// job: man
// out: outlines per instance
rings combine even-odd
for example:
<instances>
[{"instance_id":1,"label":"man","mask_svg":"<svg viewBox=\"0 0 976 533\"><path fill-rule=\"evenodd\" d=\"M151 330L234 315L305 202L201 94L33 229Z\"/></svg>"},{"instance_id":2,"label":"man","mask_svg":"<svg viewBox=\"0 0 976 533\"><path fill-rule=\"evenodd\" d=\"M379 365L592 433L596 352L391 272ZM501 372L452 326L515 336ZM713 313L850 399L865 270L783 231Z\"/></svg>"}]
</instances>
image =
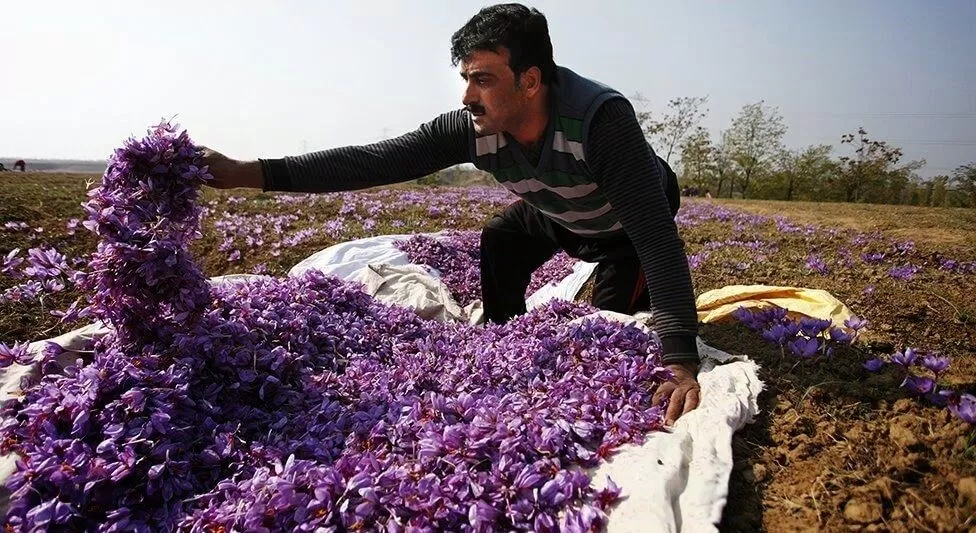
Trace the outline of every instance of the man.
<instances>
[{"instance_id":1,"label":"man","mask_svg":"<svg viewBox=\"0 0 976 533\"><path fill-rule=\"evenodd\" d=\"M660 387L653 401L671 400L665 417L668 424L699 405L697 320L692 283L683 246L673 218L679 204L677 183L646 141L631 104L620 93L554 63L547 21L541 12L515 3L485 7L452 36L452 61L466 83L461 109L446 113L400 137L364 146L350 146L279 159L236 162L208 149L205 156L217 188L253 187L271 191L328 192L359 189L411 180L466 161L493 174L500 183L521 198L485 225L481 239L481 275L485 318L499 323L526 311L524 293L532 273L559 250L582 260L598 263L592 303L599 308L631 314L640 309L651 309L663 347L664 360L676 378Z\"/></svg>"}]
</instances>

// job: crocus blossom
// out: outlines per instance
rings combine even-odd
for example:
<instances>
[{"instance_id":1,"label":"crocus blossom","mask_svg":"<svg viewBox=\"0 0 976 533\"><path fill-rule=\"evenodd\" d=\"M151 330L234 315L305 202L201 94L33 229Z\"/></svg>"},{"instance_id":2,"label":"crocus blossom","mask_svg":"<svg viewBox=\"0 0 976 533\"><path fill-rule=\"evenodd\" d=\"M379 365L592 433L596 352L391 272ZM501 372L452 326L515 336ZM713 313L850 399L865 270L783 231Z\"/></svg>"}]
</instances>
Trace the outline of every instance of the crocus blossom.
<instances>
[{"instance_id":1,"label":"crocus blossom","mask_svg":"<svg viewBox=\"0 0 976 533\"><path fill-rule=\"evenodd\" d=\"M947 370L951 362L950 358L942 356L937 356L933 354L926 354L920 361L920 365L937 375L941 374Z\"/></svg>"},{"instance_id":2,"label":"crocus blossom","mask_svg":"<svg viewBox=\"0 0 976 533\"><path fill-rule=\"evenodd\" d=\"M871 372L876 372L882 368L885 364L883 360L879 358L875 358L868 360L861 364L866 369Z\"/></svg>"},{"instance_id":3,"label":"crocus blossom","mask_svg":"<svg viewBox=\"0 0 976 533\"><path fill-rule=\"evenodd\" d=\"M948 401L948 408L954 415L968 423L976 425L976 397L971 394L965 393Z\"/></svg>"},{"instance_id":4,"label":"crocus blossom","mask_svg":"<svg viewBox=\"0 0 976 533\"><path fill-rule=\"evenodd\" d=\"M914 364L918 356L914 348L908 347L903 350L898 351L891 355L891 362L892 362L901 366L907 368Z\"/></svg>"},{"instance_id":5,"label":"crocus blossom","mask_svg":"<svg viewBox=\"0 0 976 533\"><path fill-rule=\"evenodd\" d=\"M904 380L901 386L913 394L920 396L927 394L933 391L935 387L935 381L931 378L913 375L909 375Z\"/></svg>"},{"instance_id":6,"label":"crocus blossom","mask_svg":"<svg viewBox=\"0 0 976 533\"><path fill-rule=\"evenodd\" d=\"M97 235L101 241L89 264L90 274L81 285L91 299L91 312L97 318L115 327L123 341L144 342L159 335L166 335L200 313L209 300L209 286L202 272L187 253L188 244L199 236L200 207L196 203L200 184L211 178L201 163L202 151L193 145L186 131L177 133L176 127L168 123L161 123L149 131L144 139L131 138L110 157L101 185L88 192L89 199L83 206L89 218L82 224Z\"/></svg>"}]
</instances>

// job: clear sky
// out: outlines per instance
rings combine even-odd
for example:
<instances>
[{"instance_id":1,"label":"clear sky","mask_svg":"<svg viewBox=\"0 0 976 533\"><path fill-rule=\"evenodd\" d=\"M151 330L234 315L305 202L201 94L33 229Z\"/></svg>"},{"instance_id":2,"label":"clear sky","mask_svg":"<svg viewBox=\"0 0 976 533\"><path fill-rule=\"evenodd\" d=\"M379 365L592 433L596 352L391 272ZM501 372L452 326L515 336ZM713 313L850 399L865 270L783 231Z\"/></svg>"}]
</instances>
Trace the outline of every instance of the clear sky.
<instances>
[{"instance_id":1,"label":"clear sky","mask_svg":"<svg viewBox=\"0 0 976 533\"><path fill-rule=\"evenodd\" d=\"M150 124L173 116L196 141L238 158L274 157L342 145L370 142L409 131L440 113L460 106L461 81L449 58L449 36L485 3L465 0L363 1L290 0L272 1L7 1L0 16L0 156L103 159L129 135L142 135ZM715 138L744 104L762 100L778 108L789 128L785 143L797 149L813 143L836 143L841 135L863 125L871 135L903 147L906 160L926 158L923 176L945 173L976 156L976 0L743 1L604 1L544 0L528 3L547 14L557 62L630 94L641 93L653 109L663 110L670 97L709 96L706 124Z\"/></svg>"}]
</instances>

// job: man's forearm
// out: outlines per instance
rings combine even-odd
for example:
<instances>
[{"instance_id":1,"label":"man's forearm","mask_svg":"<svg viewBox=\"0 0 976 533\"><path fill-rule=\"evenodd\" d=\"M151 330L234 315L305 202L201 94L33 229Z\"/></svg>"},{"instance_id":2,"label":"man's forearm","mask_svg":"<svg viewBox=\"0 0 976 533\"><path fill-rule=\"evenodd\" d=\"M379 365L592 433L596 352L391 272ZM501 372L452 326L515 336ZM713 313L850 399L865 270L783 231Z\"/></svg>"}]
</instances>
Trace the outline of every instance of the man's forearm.
<instances>
[{"instance_id":1,"label":"man's forearm","mask_svg":"<svg viewBox=\"0 0 976 533\"><path fill-rule=\"evenodd\" d=\"M698 329L693 287L683 245L672 217L662 184L665 178L628 104L622 100L606 102L596 118L590 135L594 169L598 174L599 184L632 242L644 268L656 330L661 339L664 363L697 363L699 359L696 340Z\"/></svg>"},{"instance_id":2,"label":"man's forearm","mask_svg":"<svg viewBox=\"0 0 976 533\"><path fill-rule=\"evenodd\" d=\"M233 161L228 164L228 168L220 169L224 173L234 173L237 177L240 187L253 188L263 188L265 184L261 161ZM217 170L211 169L215 172Z\"/></svg>"},{"instance_id":3,"label":"man's forearm","mask_svg":"<svg viewBox=\"0 0 976 533\"><path fill-rule=\"evenodd\" d=\"M373 144L342 147L278 159L264 159L260 161L264 190L299 192L331 192L361 189L416 179L448 167L470 160L468 142L470 123L465 113L459 110L441 115L414 131L395 138Z\"/></svg>"}]
</instances>

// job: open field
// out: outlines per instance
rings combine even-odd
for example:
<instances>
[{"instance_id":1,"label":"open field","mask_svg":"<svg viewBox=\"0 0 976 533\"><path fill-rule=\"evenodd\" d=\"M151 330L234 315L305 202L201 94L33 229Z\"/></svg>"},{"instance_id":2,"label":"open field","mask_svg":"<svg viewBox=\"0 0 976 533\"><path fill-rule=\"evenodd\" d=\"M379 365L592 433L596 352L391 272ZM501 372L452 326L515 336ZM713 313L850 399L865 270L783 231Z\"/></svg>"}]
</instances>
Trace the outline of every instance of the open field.
<instances>
[{"instance_id":1,"label":"open field","mask_svg":"<svg viewBox=\"0 0 976 533\"><path fill-rule=\"evenodd\" d=\"M974 427L900 387L904 375L891 363L875 374L863 369L862 362L909 347L937 352L953 359L939 384L971 393L976 389L976 300L976 211L888 206L686 199L679 220L698 294L727 285L761 283L826 289L871 323L855 347L838 350L833 357L800 360L764 341L760 334L740 324L703 325L704 341L728 352L746 354L759 360L767 389L761 396L762 415L737 435L733 444L736 462L722 528L731 531L862 530L885 531L956 531L976 527L976 433ZM316 196L264 194L256 191L206 192L203 236L191 250L207 276L237 273L284 275L293 264L328 245L362 236L453 229L474 230L512 199L503 190L398 187L377 191ZM99 176L19 173L0 177L0 258L15 248L57 248L72 266L83 269L97 241L80 223L87 179L96 182ZM48 338L78 325L60 325L50 311L65 308L79 296L67 281L65 290L42 286L36 294L10 293L0 308L0 343ZM0 295L23 282L6 274L0 278Z\"/></svg>"}]
</instances>

